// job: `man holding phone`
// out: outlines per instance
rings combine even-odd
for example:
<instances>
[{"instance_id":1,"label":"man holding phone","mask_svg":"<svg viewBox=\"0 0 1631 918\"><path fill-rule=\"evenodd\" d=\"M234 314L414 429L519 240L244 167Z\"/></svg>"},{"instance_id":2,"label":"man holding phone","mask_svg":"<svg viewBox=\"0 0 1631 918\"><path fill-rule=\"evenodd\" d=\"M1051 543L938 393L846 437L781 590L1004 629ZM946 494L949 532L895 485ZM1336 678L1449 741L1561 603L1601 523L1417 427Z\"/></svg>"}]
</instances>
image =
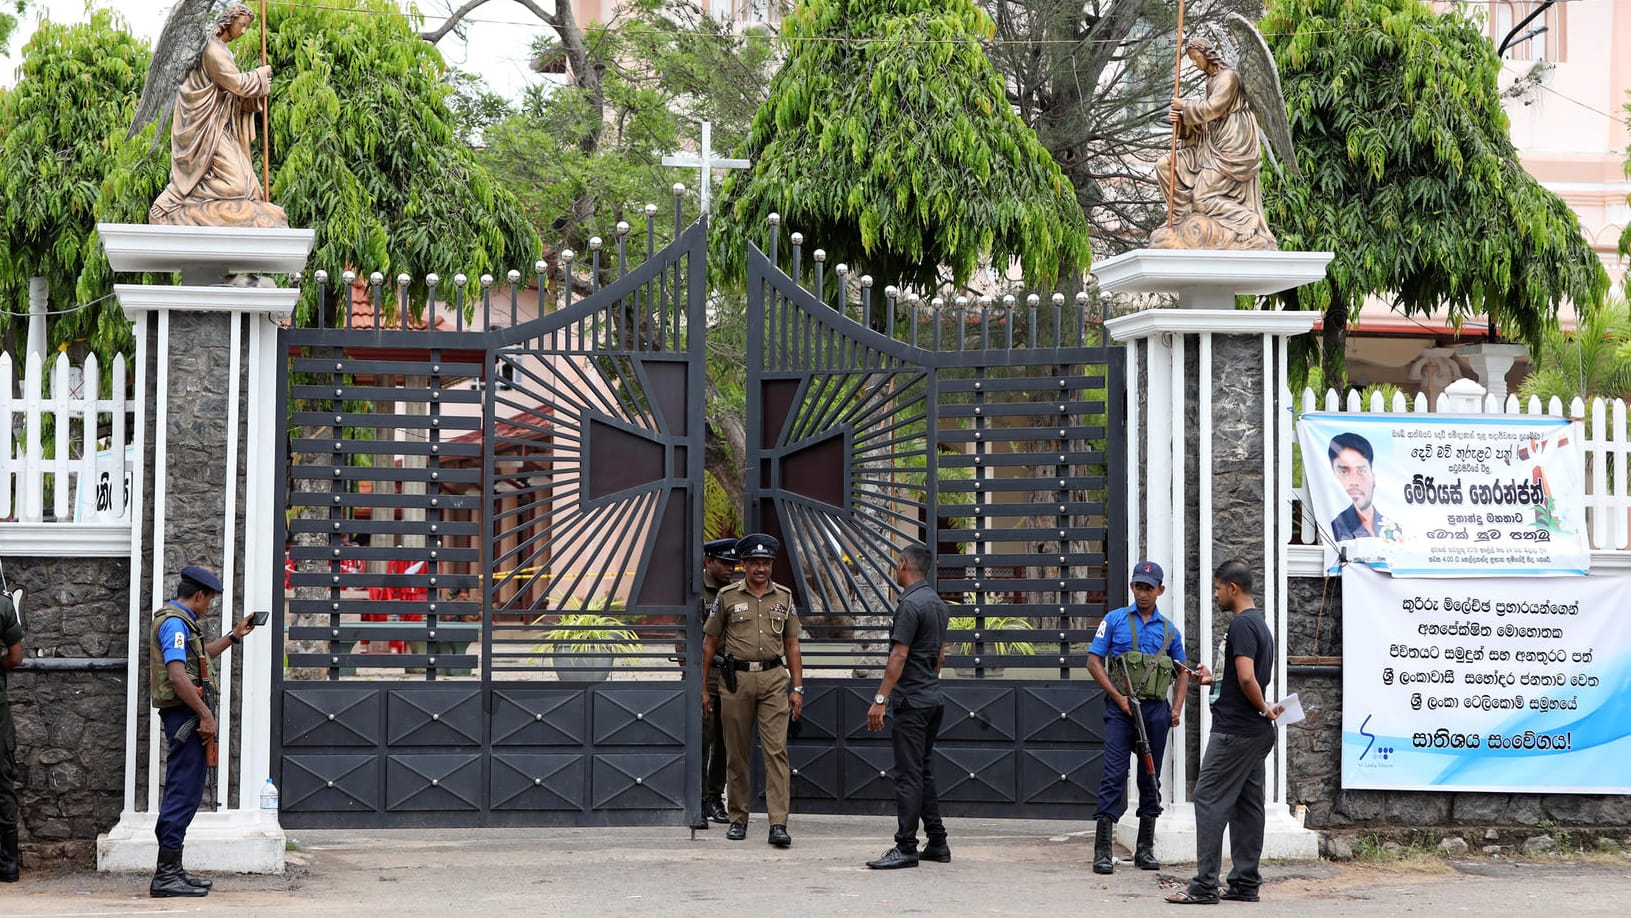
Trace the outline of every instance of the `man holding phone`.
<instances>
[{"instance_id":1,"label":"man holding phone","mask_svg":"<svg viewBox=\"0 0 1631 918\"><path fill-rule=\"evenodd\" d=\"M150 643L149 691L152 703L159 711L168 745L165 786L155 830L159 846L156 871L150 885L150 897L197 897L207 895L212 882L186 873L181 862L186 831L202 800L210 747L216 742L217 725L213 708L216 692L211 676L211 661L231 646L237 646L259 623L253 615L243 617L227 634L205 643L203 621L215 597L224 591L220 580L205 568L189 565L181 569L175 597L154 612Z\"/></svg>"}]
</instances>

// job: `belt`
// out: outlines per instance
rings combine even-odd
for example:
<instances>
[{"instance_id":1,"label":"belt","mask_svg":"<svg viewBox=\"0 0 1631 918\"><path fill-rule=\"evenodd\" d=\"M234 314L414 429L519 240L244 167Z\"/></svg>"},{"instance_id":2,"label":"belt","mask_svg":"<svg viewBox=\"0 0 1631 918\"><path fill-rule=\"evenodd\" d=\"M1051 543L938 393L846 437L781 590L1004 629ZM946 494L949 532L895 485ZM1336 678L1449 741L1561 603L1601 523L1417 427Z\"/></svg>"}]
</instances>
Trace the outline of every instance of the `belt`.
<instances>
[{"instance_id":1,"label":"belt","mask_svg":"<svg viewBox=\"0 0 1631 918\"><path fill-rule=\"evenodd\" d=\"M782 665L782 660L779 656L765 661L753 661L735 660L735 667L736 671L751 672L757 672L775 669Z\"/></svg>"}]
</instances>

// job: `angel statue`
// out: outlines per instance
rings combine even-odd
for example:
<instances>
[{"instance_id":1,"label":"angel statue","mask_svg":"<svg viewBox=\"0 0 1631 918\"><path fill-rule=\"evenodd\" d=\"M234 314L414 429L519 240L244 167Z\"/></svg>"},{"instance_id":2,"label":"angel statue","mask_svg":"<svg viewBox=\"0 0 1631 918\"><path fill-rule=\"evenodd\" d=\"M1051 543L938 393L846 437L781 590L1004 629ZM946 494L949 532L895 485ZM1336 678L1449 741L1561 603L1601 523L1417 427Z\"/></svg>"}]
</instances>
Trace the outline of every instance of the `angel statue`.
<instances>
[{"instance_id":1,"label":"angel statue","mask_svg":"<svg viewBox=\"0 0 1631 918\"><path fill-rule=\"evenodd\" d=\"M160 36L128 136L133 136L154 119L161 121L155 145L173 114L170 181L149 210L149 224L254 227L288 227L287 217L282 207L271 203L257 175L249 147L256 134L256 119L268 100L272 69L266 65L245 73L239 70L227 44L241 36L255 22L255 14L244 4L232 3L206 28L214 0L178 0Z\"/></svg>"},{"instance_id":2,"label":"angel statue","mask_svg":"<svg viewBox=\"0 0 1631 918\"><path fill-rule=\"evenodd\" d=\"M1154 248L1252 250L1277 250L1276 240L1264 219L1259 177L1263 146L1299 178L1277 69L1266 42L1249 20L1234 12L1224 20L1239 61L1231 63L1213 40L1197 37L1186 40L1183 46L1192 63L1209 77L1204 98L1174 99L1167 119L1177 133L1177 152L1160 157L1156 174L1169 204L1169 223L1151 233L1149 244Z\"/></svg>"}]
</instances>

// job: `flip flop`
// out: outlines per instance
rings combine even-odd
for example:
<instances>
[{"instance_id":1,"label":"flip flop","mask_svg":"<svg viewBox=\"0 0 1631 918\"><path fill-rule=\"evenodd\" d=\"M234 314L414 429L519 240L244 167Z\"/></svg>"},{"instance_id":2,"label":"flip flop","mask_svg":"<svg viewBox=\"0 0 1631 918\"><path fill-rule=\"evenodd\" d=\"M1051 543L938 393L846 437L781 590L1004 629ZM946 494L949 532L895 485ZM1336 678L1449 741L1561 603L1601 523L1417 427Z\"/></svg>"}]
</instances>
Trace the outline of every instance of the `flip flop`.
<instances>
[{"instance_id":1,"label":"flip flop","mask_svg":"<svg viewBox=\"0 0 1631 918\"><path fill-rule=\"evenodd\" d=\"M1219 903L1219 897L1215 895L1207 896L1193 894L1186 890L1171 894L1164 898L1166 902L1174 904L1203 905L1214 905Z\"/></svg>"}]
</instances>

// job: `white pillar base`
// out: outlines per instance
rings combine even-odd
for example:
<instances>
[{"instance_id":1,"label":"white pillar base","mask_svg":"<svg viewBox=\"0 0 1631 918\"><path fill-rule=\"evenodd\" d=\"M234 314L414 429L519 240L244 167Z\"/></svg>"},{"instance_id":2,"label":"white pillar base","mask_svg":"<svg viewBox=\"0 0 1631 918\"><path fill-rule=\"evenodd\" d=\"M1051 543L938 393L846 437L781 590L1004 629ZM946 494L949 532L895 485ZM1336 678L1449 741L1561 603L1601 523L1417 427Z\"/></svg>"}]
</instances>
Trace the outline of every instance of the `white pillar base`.
<instances>
[{"instance_id":1,"label":"white pillar base","mask_svg":"<svg viewBox=\"0 0 1631 918\"><path fill-rule=\"evenodd\" d=\"M1319 833L1306 828L1280 804L1269 802L1266 816L1264 847L1261 857L1265 860L1319 860ZM1196 863L1196 825L1193 803L1167 804L1157 825L1155 855L1163 865ZM1135 847L1138 827L1137 817L1130 810L1116 825L1116 841L1130 850ZM1228 833L1226 829L1222 849L1224 858L1228 859L1230 851Z\"/></svg>"},{"instance_id":2,"label":"white pillar base","mask_svg":"<svg viewBox=\"0 0 1631 918\"><path fill-rule=\"evenodd\" d=\"M285 834L274 815L257 810L199 812L186 832L185 867L192 871L268 874L282 874L285 869ZM97 870L104 872L153 872L159 847L154 832L157 814L149 812L125 812L113 829L97 838Z\"/></svg>"}]
</instances>

